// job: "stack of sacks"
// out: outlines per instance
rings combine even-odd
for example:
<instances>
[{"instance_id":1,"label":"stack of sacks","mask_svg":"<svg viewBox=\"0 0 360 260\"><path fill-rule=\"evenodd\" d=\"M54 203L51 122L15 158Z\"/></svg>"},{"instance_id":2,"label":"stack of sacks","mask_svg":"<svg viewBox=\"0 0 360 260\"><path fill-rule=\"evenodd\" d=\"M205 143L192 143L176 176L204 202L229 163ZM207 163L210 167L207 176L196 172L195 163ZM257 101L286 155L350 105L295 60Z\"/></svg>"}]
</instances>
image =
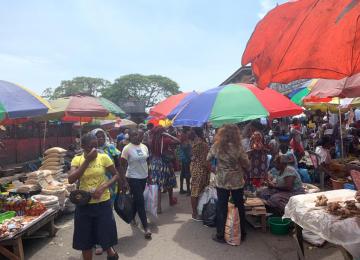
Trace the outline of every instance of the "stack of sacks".
<instances>
[{"instance_id":1,"label":"stack of sacks","mask_svg":"<svg viewBox=\"0 0 360 260\"><path fill-rule=\"evenodd\" d=\"M45 185L44 172L42 171L36 171L34 172L28 173L26 176L27 178L25 182L26 185L36 185L38 186L38 190L41 190L42 186L42 184Z\"/></svg>"},{"instance_id":2,"label":"stack of sacks","mask_svg":"<svg viewBox=\"0 0 360 260\"><path fill-rule=\"evenodd\" d=\"M52 170L41 170L27 174L27 179L25 183L26 184L38 184L41 188L41 194L46 195L52 195L58 197L58 201L61 207L63 207L65 203L65 199L69 194L64 184L59 182L55 180L54 179Z\"/></svg>"},{"instance_id":3,"label":"stack of sacks","mask_svg":"<svg viewBox=\"0 0 360 260\"><path fill-rule=\"evenodd\" d=\"M62 148L58 147L54 147L45 151L43 160L42 165L39 170L48 170L52 171L52 176L56 177L63 174L64 160L64 158L66 154L66 150Z\"/></svg>"}]
</instances>

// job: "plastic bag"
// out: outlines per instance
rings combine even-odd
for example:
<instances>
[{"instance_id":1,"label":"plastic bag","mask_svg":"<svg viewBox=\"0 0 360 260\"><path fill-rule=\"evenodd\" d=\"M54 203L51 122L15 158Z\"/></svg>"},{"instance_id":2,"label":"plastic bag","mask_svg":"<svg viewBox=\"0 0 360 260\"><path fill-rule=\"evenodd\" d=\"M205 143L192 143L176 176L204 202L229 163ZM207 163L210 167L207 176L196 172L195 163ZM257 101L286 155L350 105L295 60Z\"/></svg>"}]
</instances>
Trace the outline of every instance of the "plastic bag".
<instances>
[{"instance_id":1,"label":"plastic bag","mask_svg":"<svg viewBox=\"0 0 360 260\"><path fill-rule=\"evenodd\" d=\"M132 196L128 193L122 193L118 192L114 203L114 208L116 212L119 216L122 219L128 224L133 220L134 216L133 200Z\"/></svg>"},{"instance_id":2,"label":"plastic bag","mask_svg":"<svg viewBox=\"0 0 360 260\"><path fill-rule=\"evenodd\" d=\"M210 186L206 187L202 194L200 196L197 208L198 215L201 216L202 214L204 205L208 203L210 199L214 199L217 200L217 192L215 187L211 187Z\"/></svg>"},{"instance_id":3,"label":"plastic bag","mask_svg":"<svg viewBox=\"0 0 360 260\"><path fill-rule=\"evenodd\" d=\"M155 217L157 217L158 199L158 193L159 189L157 184L147 184L144 191L145 210L150 214Z\"/></svg>"},{"instance_id":4,"label":"plastic bag","mask_svg":"<svg viewBox=\"0 0 360 260\"><path fill-rule=\"evenodd\" d=\"M299 174L303 183L311 183L311 180L308 170L303 168L299 168L298 171Z\"/></svg>"},{"instance_id":5,"label":"plastic bag","mask_svg":"<svg viewBox=\"0 0 360 260\"><path fill-rule=\"evenodd\" d=\"M323 239L318 235L308 230L305 230L305 228L302 232L303 238L305 241L313 245L318 246L322 246L326 241Z\"/></svg>"},{"instance_id":6,"label":"plastic bag","mask_svg":"<svg viewBox=\"0 0 360 260\"><path fill-rule=\"evenodd\" d=\"M225 229L224 237L226 242L231 245L236 246L240 245L241 240L240 219L238 209L233 203L229 202L228 205L228 211Z\"/></svg>"},{"instance_id":7,"label":"plastic bag","mask_svg":"<svg viewBox=\"0 0 360 260\"><path fill-rule=\"evenodd\" d=\"M208 203L206 203L203 207L202 213L203 223L206 226L211 227L215 227L216 225L216 201L213 197L212 199L210 199Z\"/></svg>"}]
</instances>

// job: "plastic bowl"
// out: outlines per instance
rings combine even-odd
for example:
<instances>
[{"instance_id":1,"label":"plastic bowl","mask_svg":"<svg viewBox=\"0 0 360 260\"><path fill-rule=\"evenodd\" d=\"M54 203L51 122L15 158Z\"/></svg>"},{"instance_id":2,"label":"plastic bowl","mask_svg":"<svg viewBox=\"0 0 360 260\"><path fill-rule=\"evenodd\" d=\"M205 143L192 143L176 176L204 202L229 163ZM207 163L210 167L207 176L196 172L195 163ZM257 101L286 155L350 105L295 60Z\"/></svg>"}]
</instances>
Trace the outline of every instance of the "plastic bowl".
<instances>
[{"instance_id":1,"label":"plastic bowl","mask_svg":"<svg viewBox=\"0 0 360 260\"><path fill-rule=\"evenodd\" d=\"M14 211L10 211L0 214L0 224L2 224L5 220L10 219L16 216L16 212Z\"/></svg>"},{"instance_id":2,"label":"plastic bowl","mask_svg":"<svg viewBox=\"0 0 360 260\"><path fill-rule=\"evenodd\" d=\"M268 223L270 227L270 231L272 234L279 235L287 235L289 232L289 228L292 221L289 219L283 219L280 217L271 217L268 219Z\"/></svg>"}]
</instances>

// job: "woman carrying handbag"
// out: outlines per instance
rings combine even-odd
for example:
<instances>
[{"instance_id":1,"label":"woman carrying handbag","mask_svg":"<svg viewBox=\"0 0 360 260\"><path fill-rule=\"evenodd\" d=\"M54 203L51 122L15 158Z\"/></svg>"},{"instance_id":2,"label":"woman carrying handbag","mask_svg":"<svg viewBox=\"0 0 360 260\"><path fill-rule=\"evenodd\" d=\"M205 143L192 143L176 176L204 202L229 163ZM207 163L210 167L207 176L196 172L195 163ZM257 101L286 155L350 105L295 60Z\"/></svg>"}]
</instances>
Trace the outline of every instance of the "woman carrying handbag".
<instances>
[{"instance_id":1,"label":"woman carrying handbag","mask_svg":"<svg viewBox=\"0 0 360 260\"><path fill-rule=\"evenodd\" d=\"M98 153L97 148L98 144L96 136L91 134L85 134L82 139L83 154L74 157L71 164L71 168L68 180L70 184L79 182L79 189L74 197L81 197L81 193L92 195L88 199L88 203L82 201L76 207L74 218L73 248L77 250L81 250L83 255L83 260L91 260L93 254L92 250L97 243L107 252L107 259L112 260L118 259L118 255L112 247L117 244L117 230L111 204L109 187L115 183L120 179L122 186L126 183L125 179L120 177L115 167L113 162L108 155ZM106 175L106 172L110 172L113 177L109 180Z\"/></svg>"}]
</instances>

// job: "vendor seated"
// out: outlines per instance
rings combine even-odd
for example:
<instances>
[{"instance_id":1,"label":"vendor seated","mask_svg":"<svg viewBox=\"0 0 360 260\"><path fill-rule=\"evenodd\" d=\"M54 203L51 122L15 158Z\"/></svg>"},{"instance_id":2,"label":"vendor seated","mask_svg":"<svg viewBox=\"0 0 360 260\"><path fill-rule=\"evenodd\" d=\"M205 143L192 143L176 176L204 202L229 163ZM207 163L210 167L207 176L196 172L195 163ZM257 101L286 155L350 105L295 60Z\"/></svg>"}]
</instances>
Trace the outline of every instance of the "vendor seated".
<instances>
[{"instance_id":1,"label":"vendor seated","mask_svg":"<svg viewBox=\"0 0 360 260\"><path fill-rule=\"evenodd\" d=\"M260 193L260 198L262 198L268 210L274 213L279 215L283 215L285 207L291 197L295 195L304 194L304 191L301 179L297 171L293 166L289 165L291 157L290 159L288 155L281 155L275 158L274 164L277 171L272 171L273 176L269 176L268 187Z\"/></svg>"},{"instance_id":2,"label":"vendor seated","mask_svg":"<svg viewBox=\"0 0 360 260\"><path fill-rule=\"evenodd\" d=\"M330 149L332 148L332 139L328 136L323 136L318 142L316 145L315 154L319 156L319 164L323 166L328 165L331 161L332 157L331 159Z\"/></svg>"}]
</instances>

